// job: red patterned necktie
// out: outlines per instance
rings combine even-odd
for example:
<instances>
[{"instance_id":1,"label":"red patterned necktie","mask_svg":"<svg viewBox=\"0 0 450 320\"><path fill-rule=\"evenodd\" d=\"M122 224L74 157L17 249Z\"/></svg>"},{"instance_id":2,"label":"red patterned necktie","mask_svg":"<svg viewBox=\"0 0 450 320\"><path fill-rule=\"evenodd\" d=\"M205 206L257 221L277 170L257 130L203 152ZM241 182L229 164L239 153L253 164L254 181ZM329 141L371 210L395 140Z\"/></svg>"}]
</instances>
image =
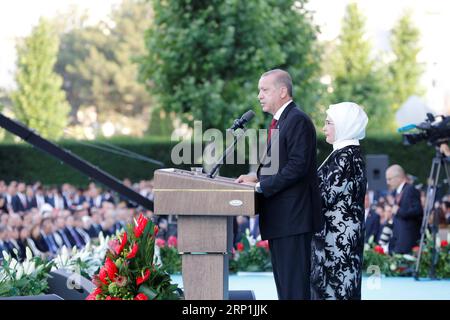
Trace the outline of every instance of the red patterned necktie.
<instances>
[{"instance_id":1,"label":"red patterned necktie","mask_svg":"<svg viewBox=\"0 0 450 320\"><path fill-rule=\"evenodd\" d=\"M271 126L270 124L268 135L268 141L267 139L268 143L269 143L271 136L272 130L275 129L277 124L278 120L274 119L272 119Z\"/></svg>"}]
</instances>

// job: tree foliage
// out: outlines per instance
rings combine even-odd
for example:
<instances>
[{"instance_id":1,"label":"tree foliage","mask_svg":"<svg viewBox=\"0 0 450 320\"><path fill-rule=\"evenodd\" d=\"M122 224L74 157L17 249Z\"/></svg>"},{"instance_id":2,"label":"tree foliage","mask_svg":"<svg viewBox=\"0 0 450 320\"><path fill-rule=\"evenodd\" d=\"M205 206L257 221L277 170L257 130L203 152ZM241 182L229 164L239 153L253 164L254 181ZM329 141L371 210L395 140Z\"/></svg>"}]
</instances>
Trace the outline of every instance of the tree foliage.
<instances>
[{"instance_id":1,"label":"tree foliage","mask_svg":"<svg viewBox=\"0 0 450 320\"><path fill-rule=\"evenodd\" d=\"M331 58L333 59L332 82L333 92L330 97L331 103L336 103L346 101L352 101L357 103L364 107L369 117L369 130L388 131L392 128L393 117L389 109L391 99L389 90L387 86L387 71L378 64L375 60L371 58L371 44L365 37L365 19L359 10L356 3L352 3L347 6L346 13L343 20L339 40L336 49Z\"/></svg>"},{"instance_id":2,"label":"tree foliage","mask_svg":"<svg viewBox=\"0 0 450 320\"><path fill-rule=\"evenodd\" d=\"M420 78L423 73L423 66L417 62L417 57L421 49L419 44L420 38L420 31L413 23L410 11L406 11L397 22L391 32L390 42L394 57L394 60L389 64L390 82L390 89L393 94L393 103L392 107L393 111L397 111L400 106L412 95L419 95L424 92L419 83Z\"/></svg>"},{"instance_id":3,"label":"tree foliage","mask_svg":"<svg viewBox=\"0 0 450 320\"><path fill-rule=\"evenodd\" d=\"M319 58L316 40L316 29L312 23L310 14L304 7L305 1L281 0L260 0L250 1L228 0L197 1L183 0L169 0L165 1L153 1L155 21L146 34L146 54L141 58L140 80L147 84L149 91L157 96L159 104L164 110L175 113L192 126L192 120L202 120L204 129L213 127L223 129L229 127L233 120L250 108L260 114L252 121L254 126L260 125L263 118L257 99L257 84L261 73L274 68L285 68L291 73L295 85L294 94L300 104L308 111L312 110L319 97L317 75L319 67Z\"/></svg>"},{"instance_id":4,"label":"tree foliage","mask_svg":"<svg viewBox=\"0 0 450 320\"><path fill-rule=\"evenodd\" d=\"M138 67L134 60L138 56L144 53L144 32L152 22L152 13L151 6L146 1L138 0L124 0L121 5L112 11L110 18L95 25L87 25L85 17L78 17L71 29L61 35L62 43L58 61L57 70L64 78L65 82L64 87L68 95L74 114L81 107L95 106L100 122L124 117L140 119L149 117L152 100L145 88L137 79Z\"/></svg>"},{"instance_id":5,"label":"tree foliage","mask_svg":"<svg viewBox=\"0 0 450 320\"><path fill-rule=\"evenodd\" d=\"M27 126L36 130L45 137L53 139L57 139L62 136L65 127L68 119L69 106L66 100L65 94L62 88L62 78L54 72L54 68L57 57L59 42L58 37L51 24L45 20L41 19L39 23L33 30L30 36L26 37L23 42L17 46L18 58L16 80L18 89L11 94L12 102L12 108L14 113L18 120L22 122Z\"/></svg>"}]
</instances>

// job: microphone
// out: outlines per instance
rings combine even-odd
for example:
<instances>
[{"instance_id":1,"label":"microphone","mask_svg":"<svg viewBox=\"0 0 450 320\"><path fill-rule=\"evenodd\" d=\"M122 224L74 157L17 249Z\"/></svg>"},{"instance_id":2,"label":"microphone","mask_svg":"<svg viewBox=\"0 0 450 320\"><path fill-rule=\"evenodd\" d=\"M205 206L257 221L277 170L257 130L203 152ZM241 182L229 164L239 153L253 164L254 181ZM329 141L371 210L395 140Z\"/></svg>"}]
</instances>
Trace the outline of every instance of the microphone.
<instances>
[{"instance_id":1,"label":"microphone","mask_svg":"<svg viewBox=\"0 0 450 320\"><path fill-rule=\"evenodd\" d=\"M236 119L233 124L230 130L235 130L239 128L241 128L242 129L245 124L252 119L255 115L254 111L250 110L248 111L242 115L240 119Z\"/></svg>"},{"instance_id":2,"label":"microphone","mask_svg":"<svg viewBox=\"0 0 450 320\"><path fill-rule=\"evenodd\" d=\"M222 156L222 157L221 161L216 162L216 163L209 174L208 175L209 178L214 178L216 173L219 168L225 161L229 153L234 150L234 148L236 145L240 137L234 137L234 143L226 149ZM255 115L254 111L250 110L248 111L242 115L240 119L236 119L233 124L229 130L235 130L239 128L244 129L244 124L245 124L252 119Z\"/></svg>"},{"instance_id":3,"label":"microphone","mask_svg":"<svg viewBox=\"0 0 450 320\"><path fill-rule=\"evenodd\" d=\"M410 124L405 126L404 126L397 129L397 132L400 133L405 132L416 128L418 127L414 124Z\"/></svg>"}]
</instances>

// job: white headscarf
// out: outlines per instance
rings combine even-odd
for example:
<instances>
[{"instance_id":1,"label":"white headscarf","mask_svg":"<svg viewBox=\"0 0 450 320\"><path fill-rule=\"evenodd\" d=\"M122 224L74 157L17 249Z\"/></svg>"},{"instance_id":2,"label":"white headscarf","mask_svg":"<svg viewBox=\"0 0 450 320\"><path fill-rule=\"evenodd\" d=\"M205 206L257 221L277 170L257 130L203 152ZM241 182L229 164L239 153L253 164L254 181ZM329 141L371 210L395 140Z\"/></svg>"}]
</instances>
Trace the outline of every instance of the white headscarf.
<instances>
[{"instance_id":1,"label":"white headscarf","mask_svg":"<svg viewBox=\"0 0 450 320\"><path fill-rule=\"evenodd\" d=\"M343 102L336 104L330 105L326 113L331 118L334 123L335 133L335 140L333 144L333 149L335 150L340 149L349 145L359 145L359 140L362 140L365 136L365 131L368 121L368 117L362 108L354 102Z\"/></svg>"}]
</instances>

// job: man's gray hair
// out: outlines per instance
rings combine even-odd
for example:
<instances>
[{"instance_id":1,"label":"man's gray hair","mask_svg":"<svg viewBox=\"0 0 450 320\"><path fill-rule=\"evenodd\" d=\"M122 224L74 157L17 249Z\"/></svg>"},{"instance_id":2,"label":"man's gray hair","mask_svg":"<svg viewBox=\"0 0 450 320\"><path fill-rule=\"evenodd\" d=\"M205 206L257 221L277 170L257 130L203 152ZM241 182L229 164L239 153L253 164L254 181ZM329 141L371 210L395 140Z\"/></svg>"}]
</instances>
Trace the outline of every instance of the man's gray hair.
<instances>
[{"instance_id":1,"label":"man's gray hair","mask_svg":"<svg viewBox=\"0 0 450 320\"><path fill-rule=\"evenodd\" d=\"M293 97L293 88L292 79L288 72L281 69L274 69L264 73L261 77L265 77L269 75L275 75L275 84L279 87L283 86L287 88L288 93L290 97Z\"/></svg>"}]
</instances>

